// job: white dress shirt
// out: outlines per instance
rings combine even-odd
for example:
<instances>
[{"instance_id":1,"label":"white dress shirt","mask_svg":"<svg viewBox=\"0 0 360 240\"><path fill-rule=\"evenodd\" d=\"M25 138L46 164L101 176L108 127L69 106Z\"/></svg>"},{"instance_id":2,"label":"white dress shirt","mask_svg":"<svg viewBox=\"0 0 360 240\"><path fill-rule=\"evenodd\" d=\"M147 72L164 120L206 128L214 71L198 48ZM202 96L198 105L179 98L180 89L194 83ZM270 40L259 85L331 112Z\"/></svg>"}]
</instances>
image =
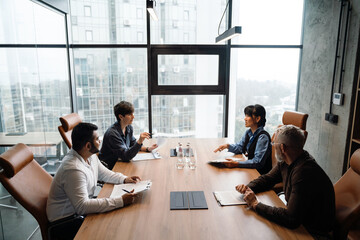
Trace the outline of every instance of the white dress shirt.
<instances>
[{"instance_id":1,"label":"white dress shirt","mask_svg":"<svg viewBox=\"0 0 360 240\"><path fill-rule=\"evenodd\" d=\"M50 222L75 214L83 215L93 213L97 213L109 211L118 208L123 207L123 202L122 197L114 198L99 198L93 199L93 197L98 180L115 184L120 184L124 182L126 176L120 173L116 173L103 166L95 153L88 160L88 164L75 150L71 149L65 157L52 182L47 204L47 215Z\"/></svg>"}]
</instances>

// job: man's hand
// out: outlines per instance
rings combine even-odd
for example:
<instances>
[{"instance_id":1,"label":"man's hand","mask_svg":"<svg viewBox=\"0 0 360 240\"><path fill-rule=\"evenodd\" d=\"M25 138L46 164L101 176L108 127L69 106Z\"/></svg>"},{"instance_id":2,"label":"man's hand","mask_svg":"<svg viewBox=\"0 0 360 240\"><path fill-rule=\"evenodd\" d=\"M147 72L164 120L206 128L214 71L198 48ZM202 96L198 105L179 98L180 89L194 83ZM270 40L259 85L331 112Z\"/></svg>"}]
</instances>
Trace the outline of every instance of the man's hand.
<instances>
[{"instance_id":1,"label":"man's hand","mask_svg":"<svg viewBox=\"0 0 360 240\"><path fill-rule=\"evenodd\" d=\"M225 144L221 145L217 148L214 150L214 154L215 153L219 151L221 152L222 150L227 149L229 148L229 144Z\"/></svg>"},{"instance_id":2,"label":"man's hand","mask_svg":"<svg viewBox=\"0 0 360 240\"><path fill-rule=\"evenodd\" d=\"M139 181L141 181L140 177L136 176L133 176L125 178L124 183L135 183Z\"/></svg>"},{"instance_id":3,"label":"man's hand","mask_svg":"<svg viewBox=\"0 0 360 240\"><path fill-rule=\"evenodd\" d=\"M154 144L150 147L148 147L148 151L150 151L150 152L159 146L156 144Z\"/></svg>"},{"instance_id":4,"label":"man's hand","mask_svg":"<svg viewBox=\"0 0 360 240\"><path fill-rule=\"evenodd\" d=\"M144 132L142 133L141 133L137 142L140 144L142 144L145 139L150 139L150 133Z\"/></svg>"},{"instance_id":5,"label":"man's hand","mask_svg":"<svg viewBox=\"0 0 360 240\"><path fill-rule=\"evenodd\" d=\"M245 193L248 188L249 190L250 188L243 184L239 184L241 185L237 185L235 188L236 190L242 194L246 194Z\"/></svg>"},{"instance_id":6,"label":"man's hand","mask_svg":"<svg viewBox=\"0 0 360 240\"><path fill-rule=\"evenodd\" d=\"M249 206L254 210L258 203L258 201L255 194L251 189L247 187L247 188L244 195L244 199L248 205Z\"/></svg>"},{"instance_id":7,"label":"man's hand","mask_svg":"<svg viewBox=\"0 0 360 240\"><path fill-rule=\"evenodd\" d=\"M131 192L131 193L127 193L123 195L122 196L123 202L125 207L126 206L131 204L134 203L134 202L136 198L136 194L133 193L134 192L134 188Z\"/></svg>"},{"instance_id":8,"label":"man's hand","mask_svg":"<svg viewBox=\"0 0 360 240\"><path fill-rule=\"evenodd\" d=\"M227 160L229 161L227 162L223 162L223 163L226 167L231 168L239 167L239 163L236 161L234 161L226 159Z\"/></svg>"}]
</instances>

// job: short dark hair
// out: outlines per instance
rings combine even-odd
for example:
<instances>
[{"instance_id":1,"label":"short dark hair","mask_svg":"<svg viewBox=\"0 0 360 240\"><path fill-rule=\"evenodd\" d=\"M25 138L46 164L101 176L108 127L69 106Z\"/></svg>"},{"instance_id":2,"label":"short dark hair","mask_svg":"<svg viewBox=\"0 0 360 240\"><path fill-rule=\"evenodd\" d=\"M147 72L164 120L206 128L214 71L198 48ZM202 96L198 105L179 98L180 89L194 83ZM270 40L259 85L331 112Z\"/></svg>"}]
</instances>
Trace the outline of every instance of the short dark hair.
<instances>
[{"instance_id":1,"label":"short dark hair","mask_svg":"<svg viewBox=\"0 0 360 240\"><path fill-rule=\"evenodd\" d=\"M257 104L253 105L251 105L247 106L244 110L244 114L253 117L251 118L260 116L260 121L257 123L258 127L265 126L266 120L266 112L265 108L261 105Z\"/></svg>"},{"instance_id":2,"label":"short dark hair","mask_svg":"<svg viewBox=\"0 0 360 240\"><path fill-rule=\"evenodd\" d=\"M98 128L95 124L82 122L76 126L74 127L71 135L72 143L72 148L77 151L81 150L87 143L88 142L93 142L93 132L97 130Z\"/></svg>"},{"instance_id":3,"label":"short dark hair","mask_svg":"<svg viewBox=\"0 0 360 240\"><path fill-rule=\"evenodd\" d=\"M114 108L114 114L118 122L120 122L119 114L121 114L123 116L134 113L134 108L132 103L125 101L121 101L121 102L115 105Z\"/></svg>"}]
</instances>

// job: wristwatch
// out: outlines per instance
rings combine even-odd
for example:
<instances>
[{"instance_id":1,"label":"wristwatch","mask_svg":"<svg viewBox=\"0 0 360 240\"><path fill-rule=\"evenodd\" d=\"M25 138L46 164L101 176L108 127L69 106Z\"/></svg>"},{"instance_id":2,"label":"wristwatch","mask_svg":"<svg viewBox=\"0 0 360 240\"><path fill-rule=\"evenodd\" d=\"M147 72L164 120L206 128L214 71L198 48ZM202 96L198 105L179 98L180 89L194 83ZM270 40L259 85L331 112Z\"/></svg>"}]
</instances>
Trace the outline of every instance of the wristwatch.
<instances>
[{"instance_id":1,"label":"wristwatch","mask_svg":"<svg viewBox=\"0 0 360 240\"><path fill-rule=\"evenodd\" d=\"M146 152L150 152L148 147L146 147Z\"/></svg>"}]
</instances>

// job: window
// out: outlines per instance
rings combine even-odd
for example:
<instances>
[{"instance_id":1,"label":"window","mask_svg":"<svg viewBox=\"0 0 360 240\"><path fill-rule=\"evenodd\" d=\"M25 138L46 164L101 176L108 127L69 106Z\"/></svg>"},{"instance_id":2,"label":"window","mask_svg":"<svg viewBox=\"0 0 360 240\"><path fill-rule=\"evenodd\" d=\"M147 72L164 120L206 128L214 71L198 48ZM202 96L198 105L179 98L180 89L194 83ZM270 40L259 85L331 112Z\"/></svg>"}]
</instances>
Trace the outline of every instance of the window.
<instances>
[{"instance_id":1,"label":"window","mask_svg":"<svg viewBox=\"0 0 360 240\"><path fill-rule=\"evenodd\" d=\"M181 1L173 0L173 4L169 3L165 0L163 4L158 4L156 10L159 17L159 22L151 21L151 43L156 44L182 44L186 43L197 44L215 44L215 38L218 36L217 27L223 12L226 6L226 2L224 3L220 0L211 1L210 5L208 1ZM191 40L187 37L183 36L184 29L191 36ZM222 21L220 30L224 30L226 21ZM190 18L196 20L189 22ZM191 8L191 17L190 14L190 10Z\"/></svg>"},{"instance_id":2,"label":"window","mask_svg":"<svg viewBox=\"0 0 360 240\"><path fill-rule=\"evenodd\" d=\"M84 15L87 17L91 17L92 16L91 7L92 6L84 6Z\"/></svg>"},{"instance_id":3,"label":"window","mask_svg":"<svg viewBox=\"0 0 360 240\"><path fill-rule=\"evenodd\" d=\"M243 49L232 49L231 70L231 77L230 98L233 103L233 109L236 109L235 116L235 139L239 141L246 129L244 125L244 116L243 109L248 105L260 104L264 106L267 112L266 116L267 120L265 128L271 135L281 122L283 112L287 110L295 110L295 105L298 73L299 49Z\"/></svg>"},{"instance_id":4,"label":"window","mask_svg":"<svg viewBox=\"0 0 360 240\"><path fill-rule=\"evenodd\" d=\"M160 72L158 78L159 85L218 85L219 71L218 73L219 61L219 56L215 55L158 55L158 72Z\"/></svg>"},{"instance_id":5,"label":"window","mask_svg":"<svg viewBox=\"0 0 360 240\"><path fill-rule=\"evenodd\" d=\"M107 128L116 121L113 112L113 106L122 100L128 101L134 104L135 108L135 118L133 123L135 135L148 130L148 108L147 101L148 97L147 84L147 67L143 64L147 58L146 49L127 49L123 48L119 49L102 49L74 49L75 79L77 98L77 105L79 114L83 117L84 121L92 122L98 126L100 135L104 134ZM89 81L92 77L97 84L91 92L91 85ZM96 102L97 105L89 104L89 102ZM94 57L89 60L89 54Z\"/></svg>"},{"instance_id":6,"label":"window","mask_svg":"<svg viewBox=\"0 0 360 240\"><path fill-rule=\"evenodd\" d=\"M241 0L233 2L232 26L238 25L243 27L243 30L240 36L232 39L232 44L290 44L300 44L301 38L302 21L304 0L295 0L291 1L285 0L275 0L271 1L263 0L252 1Z\"/></svg>"},{"instance_id":7,"label":"window","mask_svg":"<svg viewBox=\"0 0 360 240\"><path fill-rule=\"evenodd\" d=\"M142 32L137 32L137 41L139 42L143 42L144 41L144 37Z\"/></svg>"},{"instance_id":8,"label":"window","mask_svg":"<svg viewBox=\"0 0 360 240\"><path fill-rule=\"evenodd\" d=\"M223 116L223 106L218 104L220 98L224 97L221 95L192 95L178 96L176 95L166 96L157 95L152 97L153 127L153 132L157 132L158 136L175 137L221 137L223 129L223 121L218 121L218 116L219 114Z\"/></svg>"},{"instance_id":9,"label":"window","mask_svg":"<svg viewBox=\"0 0 360 240\"><path fill-rule=\"evenodd\" d=\"M73 41L79 44L86 44L90 41L94 44L146 44L146 38L144 37L142 42L138 41L137 32L143 32L146 36L146 19L144 16L145 11L144 8L145 2L139 0L127 1L90 1L92 5L87 1L70 0L70 14L72 18L77 16L78 22L71 22L72 26L68 29L72 31ZM79 38L76 36L84 36L85 31L91 31L93 36L92 40L89 39L85 34L85 38Z\"/></svg>"},{"instance_id":10,"label":"window","mask_svg":"<svg viewBox=\"0 0 360 240\"><path fill-rule=\"evenodd\" d=\"M187 20L185 21L189 20L189 10L184 10L184 20Z\"/></svg>"},{"instance_id":11,"label":"window","mask_svg":"<svg viewBox=\"0 0 360 240\"><path fill-rule=\"evenodd\" d=\"M138 19L143 19L143 11L145 11L141 8L137 8L136 12L137 18Z\"/></svg>"},{"instance_id":12,"label":"window","mask_svg":"<svg viewBox=\"0 0 360 240\"><path fill-rule=\"evenodd\" d=\"M85 33L86 37L86 41L93 41L93 35L91 30L86 30Z\"/></svg>"}]
</instances>

